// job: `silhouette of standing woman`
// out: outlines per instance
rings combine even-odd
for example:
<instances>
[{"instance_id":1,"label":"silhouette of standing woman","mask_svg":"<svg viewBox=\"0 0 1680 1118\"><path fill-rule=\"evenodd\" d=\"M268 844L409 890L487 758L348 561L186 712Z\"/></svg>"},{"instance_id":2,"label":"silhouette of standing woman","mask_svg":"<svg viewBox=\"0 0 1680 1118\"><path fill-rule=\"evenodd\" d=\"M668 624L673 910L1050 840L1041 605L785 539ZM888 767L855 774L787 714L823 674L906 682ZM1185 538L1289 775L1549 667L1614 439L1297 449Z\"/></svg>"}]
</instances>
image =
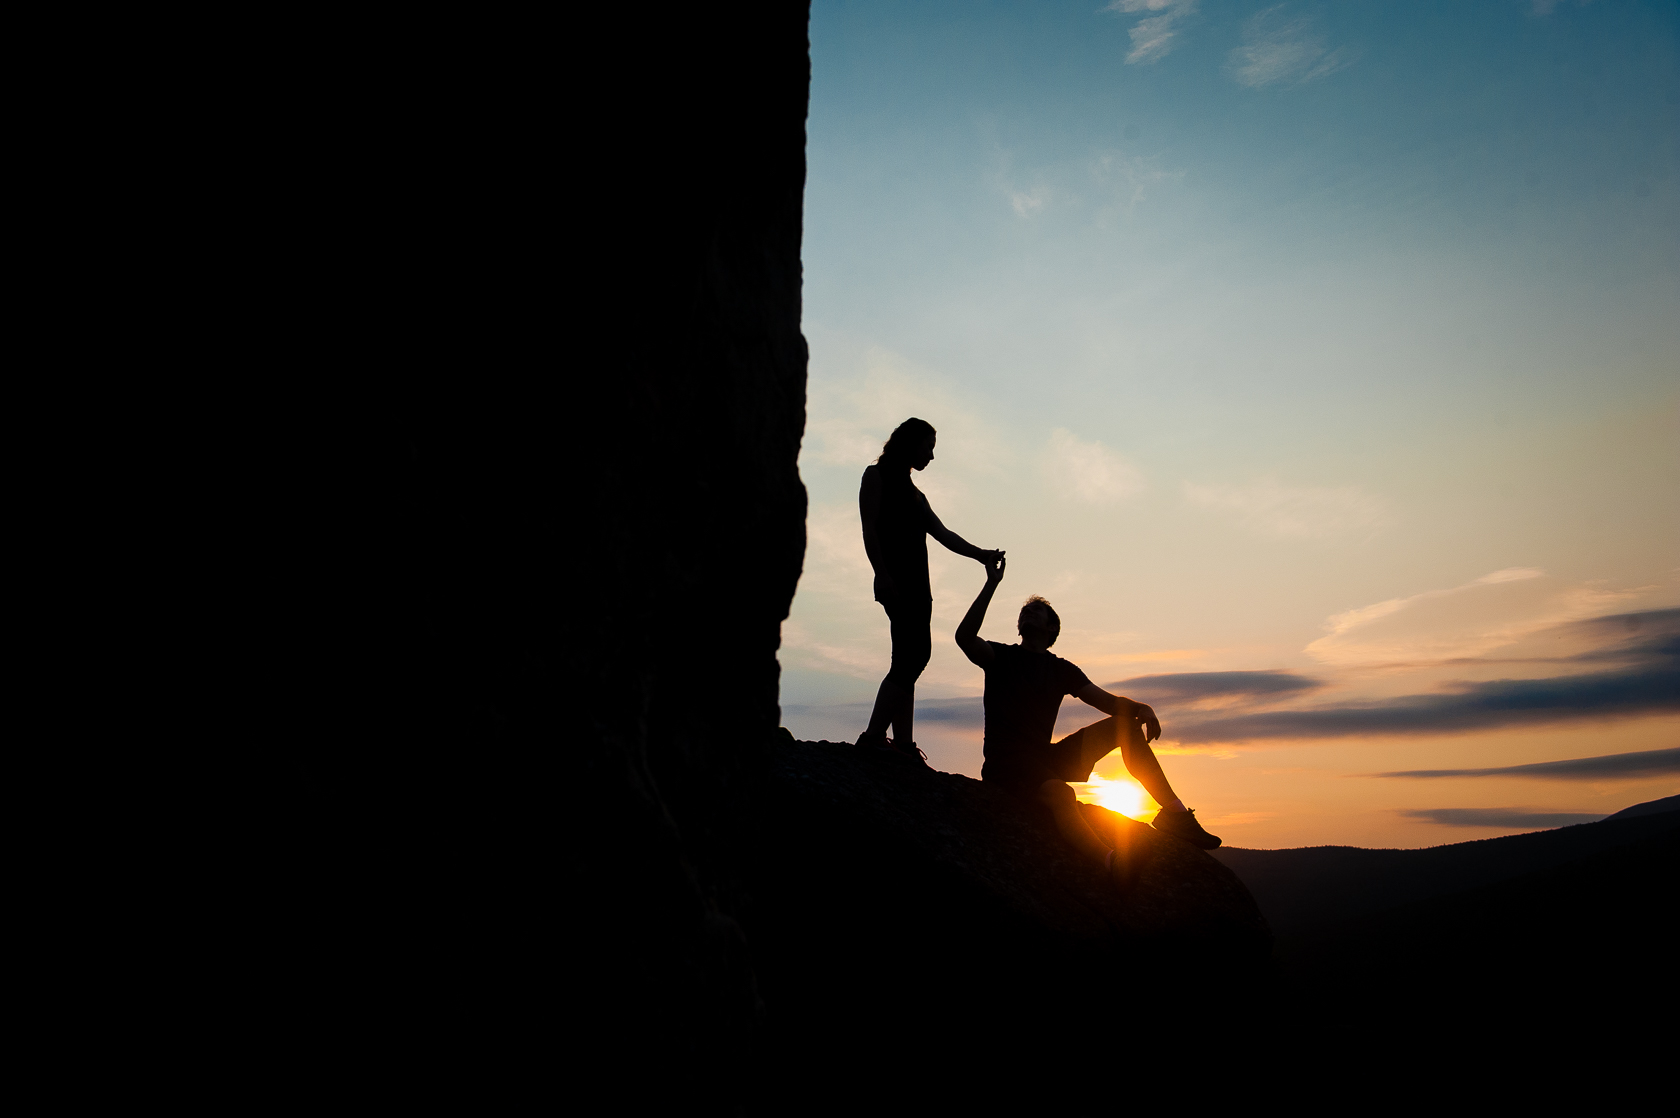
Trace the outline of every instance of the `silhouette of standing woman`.
<instances>
[{"instance_id":1,"label":"silhouette of standing woman","mask_svg":"<svg viewBox=\"0 0 1680 1118\"><path fill-rule=\"evenodd\" d=\"M911 479L910 470L923 471L934 458L936 430L922 419L909 418L894 430L876 463L865 470L859 497L864 541L874 572L874 595L887 611L891 627L892 656L890 670L880 686L868 727L858 740L859 747L892 748L925 763L926 758L913 741L914 686L931 655L931 599L926 538L929 534L951 551L986 564L995 564L1004 552L980 550L943 526ZM890 741L885 734L890 724L894 737Z\"/></svg>"}]
</instances>

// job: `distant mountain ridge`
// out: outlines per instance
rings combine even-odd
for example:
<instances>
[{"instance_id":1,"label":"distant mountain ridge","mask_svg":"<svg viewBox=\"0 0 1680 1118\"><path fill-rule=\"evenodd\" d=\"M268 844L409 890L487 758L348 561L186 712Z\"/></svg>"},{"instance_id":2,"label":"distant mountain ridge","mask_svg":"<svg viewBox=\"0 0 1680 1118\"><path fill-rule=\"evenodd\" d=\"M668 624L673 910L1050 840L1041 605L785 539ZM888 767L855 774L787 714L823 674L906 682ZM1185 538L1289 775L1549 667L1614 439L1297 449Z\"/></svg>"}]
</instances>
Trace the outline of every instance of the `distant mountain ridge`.
<instances>
[{"instance_id":1,"label":"distant mountain ridge","mask_svg":"<svg viewBox=\"0 0 1680 1118\"><path fill-rule=\"evenodd\" d=\"M1660 814L1680 810L1680 794L1631 806L1607 817L1606 821Z\"/></svg>"},{"instance_id":2,"label":"distant mountain ridge","mask_svg":"<svg viewBox=\"0 0 1680 1118\"><path fill-rule=\"evenodd\" d=\"M1680 824L1680 795L1632 806L1601 821L1557 829L1415 850L1391 850L1333 846L1275 850L1221 849L1211 852L1249 887L1275 934L1282 940L1354 918L1458 892L1477 889L1646 840Z\"/></svg>"},{"instance_id":3,"label":"distant mountain ridge","mask_svg":"<svg viewBox=\"0 0 1680 1118\"><path fill-rule=\"evenodd\" d=\"M1673 932L1680 916L1680 796L1632 806L1605 820L1555 830L1418 850L1369 850L1335 847L1274 851L1222 850L1211 852L1248 884L1276 933L1270 1003L1277 1008L1279 1027L1269 1061L1296 1061L1306 1038L1330 1064L1387 1067L1395 1050L1428 1038L1415 1061L1492 1061L1504 1086L1553 1082L1562 1066L1614 1066L1642 1073L1669 1064L1667 1030L1626 1024L1647 1019L1653 1007L1671 1005L1680 986ZM1591 1020L1591 1030L1570 1024Z\"/></svg>"}]
</instances>

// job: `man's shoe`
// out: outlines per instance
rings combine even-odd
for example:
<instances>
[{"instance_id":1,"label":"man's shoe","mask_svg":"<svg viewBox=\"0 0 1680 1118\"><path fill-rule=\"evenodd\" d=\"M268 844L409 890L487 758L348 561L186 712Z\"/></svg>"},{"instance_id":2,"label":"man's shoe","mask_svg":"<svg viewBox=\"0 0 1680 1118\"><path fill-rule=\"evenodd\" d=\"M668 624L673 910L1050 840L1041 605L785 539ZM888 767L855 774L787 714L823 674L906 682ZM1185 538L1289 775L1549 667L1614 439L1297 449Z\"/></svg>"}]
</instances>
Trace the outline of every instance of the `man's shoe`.
<instances>
[{"instance_id":1,"label":"man's shoe","mask_svg":"<svg viewBox=\"0 0 1680 1118\"><path fill-rule=\"evenodd\" d=\"M1206 832L1194 817L1194 809L1175 811L1163 809L1157 815L1153 823L1154 828L1161 832L1183 840L1203 850L1215 849L1221 845L1221 839Z\"/></svg>"}]
</instances>

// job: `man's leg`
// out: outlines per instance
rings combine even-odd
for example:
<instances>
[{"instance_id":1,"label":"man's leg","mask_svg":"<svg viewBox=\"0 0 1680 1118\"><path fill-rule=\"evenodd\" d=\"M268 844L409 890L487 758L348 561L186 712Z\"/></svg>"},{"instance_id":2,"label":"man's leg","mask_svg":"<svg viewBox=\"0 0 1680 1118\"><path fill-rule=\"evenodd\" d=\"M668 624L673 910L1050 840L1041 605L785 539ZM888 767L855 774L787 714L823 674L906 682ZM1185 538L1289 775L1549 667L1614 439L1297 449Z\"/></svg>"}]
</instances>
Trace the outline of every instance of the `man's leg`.
<instances>
[{"instance_id":1,"label":"man's leg","mask_svg":"<svg viewBox=\"0 0 1680 1118\"><path fill-rule=\"evenodd\" d=\"M1086 781L1097 764L1116 749L1120 748L1127 769L1160 805L1179 803L1143 735L1141 724L1127 718L1111 716L1064 737L1054 745L1062 778L1072 781Z\"/></svg>"},{"instance_id":2,"label":"man's leg","mask_svg":"<svg viewBox=\"0 0 1680 1118\"><path fill-rule=\"evenodd\" d=\"M1122 739L1122 755L1128 771L1162 807L1153 824L1156 830L1184 840L1201 849L1213 849L1221 845L1221 839L1206 832L1172 789L1146 739L1141 723L1128 720L1129 725Z\"/></svg>"},{"instance_id":3,"label":"man's leg","mask_svg":"<svg viewBox=\"0 0 1680 1118\"><path fill-rule=\"evenodd\" d=\"M1123 894L1132 890L1149 856L1148 846L1139 847L1122 834L1122 848L1111 848L1093 831L1080 811L1076 794L1064 781L1046 780L1039 787L1036 798L1049 808L1062 837L1082 853L1101 864L1110 874L1113 885Z\"/></svg>"},{"instance_id":4,"label":"man's leg","mask_svg":"<svg viewBox=\"0 0 1680 1118\"><path fill-rule=\"evenodd\" d=\"M1128 718L1110 717L1083 729L1057 743L1061 756L1086 774L1118 745L1128 771L1162 808L1154 823L1156 829L1189 842L1203 849L1212 849L1222 844L1220 839L1207 833L1173 790L1146 739L1141 722Z\"/></svg>"},{"instance_id":5,"label":"man's leg","mask_svg":"<svg viewBox=\"0 0 1680 1118\"><path fill-rule=\"evenodd\" d=\"M1185 811L1183 803L1173 790L1146 739L1141 723L1131 719L1125 719L1120 738L1122 757L1127 770L1164 810Z\"/></svg>"},{"instance_id":6,"label":"man's leg","mask_svg":"<svg viewBox=\"0 0 1680 1118\"><path fill-rule=\"evenodd\" d=\"M1111 849L1091 829L1078 810L1077 796L1067 783L1055 780L1045 780L1038 789L1036 798L1050 809L1061 834L1074 847L1103 865L1108 865Z\"/></svg>"}]
</instances>

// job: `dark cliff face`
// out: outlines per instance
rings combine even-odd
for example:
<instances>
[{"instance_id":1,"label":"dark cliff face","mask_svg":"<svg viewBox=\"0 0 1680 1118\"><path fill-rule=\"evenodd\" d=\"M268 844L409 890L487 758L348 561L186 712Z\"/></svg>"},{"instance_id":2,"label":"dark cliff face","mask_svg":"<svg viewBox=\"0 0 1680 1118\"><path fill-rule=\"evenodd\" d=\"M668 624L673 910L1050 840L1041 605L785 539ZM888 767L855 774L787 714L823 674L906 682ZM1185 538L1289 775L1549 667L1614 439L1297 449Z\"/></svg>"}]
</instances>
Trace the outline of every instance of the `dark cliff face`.
<instances>
[{"instance_id":1,"label":"dark cliff face","mask_svg":"<svg viewBox=\"0 0 1680 1118\"><path fill-rule=\"evenodd\" d=\"M590 309L612 328L609 363L577 370L596 390L583 396L583 414L601 418L614 434L581 465L583 497L571 514L589 574L576 582L589 598L562 668L575 687L574 722L551 726L548 747L578 767L565 783L581 792L569 856L594 924L590 960L600 1006L621 1019L638 1052L662 1052L676 1073L658 1077L679 1097L738 1097L763 1010L740 921L742 885L726 853L731 827L744 811L779 717L777 646L803 561L805 493L795 467L804 423L806 347L799 328L805 113L809 75L805 5L752 5L676 17L651 136L639 128L601 141L630 164L629 191L593 262L605 275ZM612 619L600 627L589 616L598 607Z\"/></svg>"},{"instance_id":2,"label":"dark cliff face","mask_svg":"<svg viewBox=\"0 0 1680 1118\"><path fill-rule=\"evenodd\" d=\"M800 331L800 244L809 61L804 3L625 8L573 17L392 27L355 93L325 101L336 139L319 175L341 208L337 264L322 279L333 318L357 336L326 337L314 358L335 372L310 403L333 449L304 445L299 458L324 463L306 509L305 559L320 579L301 670L309 709L283 731L305 783L302 929L336 998L348 986L447 1035L472 1026L540 1046L549 1033L526 1022L575 1012L611 1050L653 1049L695 1074L729 1078L747 1055L762 1008L736 919L738 888L718 851L779 722L777 644L803 560L805 496L795 465L803 428L806 350Z\"/></svg>"}]
</instances>

